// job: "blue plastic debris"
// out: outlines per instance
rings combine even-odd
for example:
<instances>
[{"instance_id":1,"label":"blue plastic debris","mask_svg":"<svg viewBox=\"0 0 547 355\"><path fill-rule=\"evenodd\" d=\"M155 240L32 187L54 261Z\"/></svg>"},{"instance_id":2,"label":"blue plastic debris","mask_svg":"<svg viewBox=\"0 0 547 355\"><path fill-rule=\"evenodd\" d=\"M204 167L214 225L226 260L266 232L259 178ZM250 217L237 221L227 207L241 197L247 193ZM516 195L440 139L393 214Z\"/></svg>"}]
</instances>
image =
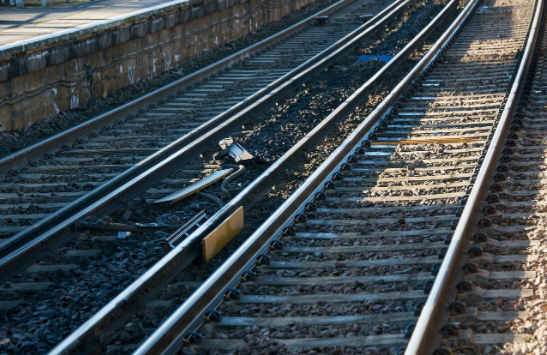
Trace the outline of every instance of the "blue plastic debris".
<instances>
[{"instance_id":1,"label":"blue plastic debris","mask_svg":"<svg viewBox=\"0 0 547 355\"><path fill-rule=\"evenodd\" d=\"M395 56L385 55L361 55L357 60L357 62L360 62L369 61L375 58L381 61L388 62Z\"/></svg>"}]
</instances>

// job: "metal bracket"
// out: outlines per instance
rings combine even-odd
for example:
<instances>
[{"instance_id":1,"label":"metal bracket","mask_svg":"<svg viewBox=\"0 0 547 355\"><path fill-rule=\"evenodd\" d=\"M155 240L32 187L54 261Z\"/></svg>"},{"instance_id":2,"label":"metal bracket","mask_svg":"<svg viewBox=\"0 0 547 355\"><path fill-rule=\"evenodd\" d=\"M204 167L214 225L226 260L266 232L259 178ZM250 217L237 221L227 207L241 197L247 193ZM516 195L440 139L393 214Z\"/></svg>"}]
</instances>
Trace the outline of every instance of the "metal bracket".
<instances>
[{"instance_id":1,"label":"metal bracket","mask_svg":"<svg viewBox=\"0 0 547 355\"><path fill-rule=\"evenodd\" d=\"M200 227L203 222L207 220L207 216L204 211L201 211L189 221L176 231L169 237L165 241L165 248L166 254L173 249L183 240L187 237L193 232Z\"/></svg>"}]
</instances>

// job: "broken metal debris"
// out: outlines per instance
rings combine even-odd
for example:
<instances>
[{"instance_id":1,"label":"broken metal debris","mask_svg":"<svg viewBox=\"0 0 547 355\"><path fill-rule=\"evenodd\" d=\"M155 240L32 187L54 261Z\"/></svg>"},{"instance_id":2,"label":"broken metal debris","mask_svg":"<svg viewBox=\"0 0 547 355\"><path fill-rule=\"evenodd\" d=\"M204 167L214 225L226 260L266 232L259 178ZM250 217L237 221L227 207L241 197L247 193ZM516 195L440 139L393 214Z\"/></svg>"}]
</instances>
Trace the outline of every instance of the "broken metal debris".
<instances>
[{"instance_id":1,"label":"broken metal debris","mask_svg":"<svg viewBox=\"0 0 547 355\"><path fill-rule=\"evenodd\" d=\"M206 187L222 179L231 173L234 169L225 169L214 172L205 178L198 181L174 193L160 199L153 203L162 203L167 202L174 203L201 190Z\"/></svg>"}]
</instances>

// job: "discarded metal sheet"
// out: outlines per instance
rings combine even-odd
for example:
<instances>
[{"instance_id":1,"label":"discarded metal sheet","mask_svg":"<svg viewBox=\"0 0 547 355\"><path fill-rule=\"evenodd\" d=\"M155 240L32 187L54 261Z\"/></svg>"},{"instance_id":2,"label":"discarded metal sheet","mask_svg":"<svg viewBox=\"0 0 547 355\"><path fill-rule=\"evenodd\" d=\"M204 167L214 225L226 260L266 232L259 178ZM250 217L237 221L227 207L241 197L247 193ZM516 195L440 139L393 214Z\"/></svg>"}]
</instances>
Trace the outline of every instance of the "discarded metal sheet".
<instances>
[{"instance_id":1,"label":"discarded metal sheet","mask_svg":"<svg viewBox=\"0 0 547 355\"><path fill-rule=\"evenodd\" d=\"M206 187L222 179L231 173L234 169L225 169L214 172L207 177L182 189L179 191L158 200L153 203L162 203L167 202L174 203L192 194L197 192Z\"/></svg>"},{"instance_id":2,"label":"discarded metal sheet","mask_svg":"<svg viewBox=\"0 0 547 355\"><path fill-rule=\"evenodd\" d=\"M173 249L183 240L187 237L194 231L201 226L202 223L207 220L207 216L204 211L201 211L189 221L186 223L165 240L165 248L166 254Z\"/></svg>"},{"instance_id":3,"label":"discarded metal sheet","mask_svg":"<svg viewBox=\"0 0 547 355\"><path fill-rule=\"evenodd\" d=\"M387 55L361 55L356 61L356 62L375 61L380 61L389 62L395 56Z\"/></svg>"},{"instance_id":4,"label":"discarded metal sheet","mask_svg":"<svg viewBox=\"0 0 547 355\"><path fill-rule=\"evenodd\" d=\"M216 229L203 239L203 255L205 262L209 262L221 250L243 229L244 223L244 216L243 207L240 207L220 225Z\"/></svg>"},{"instance_id":5,"label":"discarded metal sheet","mask_svg":"<svg viewBox=\"0 0 547 355\"><path fill-rule=\"evenodd\" d=\"M237 163L254 159L254 156L250 153L238 143L233 141L234 140L230 137L225 138L218 143L222 150L219 154L220 156L224 156L228 153L235 161Z\"/></svg>"},{"instance_id":6,"label":"discarded metal sheet","mask_svg":"<svg viewBox=\"0 0 547 355\"><path fill-rule=\"evenodd\" d=\"M229 146L229 153L236 162L237 163L254 159L254 156L242 147L239 143L236 142Z\"/></svg>"}]
</instances>

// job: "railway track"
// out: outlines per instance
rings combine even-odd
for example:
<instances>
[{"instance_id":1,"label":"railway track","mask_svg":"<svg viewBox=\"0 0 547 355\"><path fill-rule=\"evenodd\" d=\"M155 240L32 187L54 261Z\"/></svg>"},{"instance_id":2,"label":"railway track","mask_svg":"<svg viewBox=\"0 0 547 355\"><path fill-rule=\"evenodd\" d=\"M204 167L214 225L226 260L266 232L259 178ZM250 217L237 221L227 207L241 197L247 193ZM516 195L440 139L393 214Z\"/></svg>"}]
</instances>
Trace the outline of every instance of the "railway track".
<instances>
[{"instance_id":1,"label":"railway track","mask_svg":"<svg viewBox=\"0 0 547 355\"><path fill-rule=\"evenodd\" d=\"M68 234L80 236L69 244L52 252L51 246L42 247L39 255L48 255L45 259L3 285L3 295L0 305L6 315L6 333L18 340L19 348L25 351L47 349L61 340L60 335L47 329L65 329L61 336L67 336L87 319L95 316L113 318L111 313L99 311L100 307L119 292L127 289L135 277L127 274L141 275L163 255L163 245L166 233L137 233L122 241L112 232L80 232L76 230ZM53 154L46 154L43 160L30 162L26 167L11 170L4 178L4 209L9 215L3 220L16 227L2 230L18 233L1 246L4 252L2 277L5 281L25 268L20 265L30 264L41 257L26 251L31 259L27 260L19 254L19 259L11 259L9 243L29 230L21 230L17 220L48 218L46 212L52 212L75 199L83 192L77 189L92 189L124 169L129 168L146 154L157 152L165 142L154 143L150 127L159 126L154 117L166 116L173 111L166 102L167 111L160 114L163 106L154 107L136 116L103 129L100 136L92 133L85 139L79 138L75 143ZM228 71L197 88L190 88L181 96L193 98L202 104L190 104L191 111L183 108L189 106L185 103L176 106L191 114L209 114L207 100L220 102L219 94L206 94L212 90L218 90L216 86L192 96L206 85L225 80L234 91L232 76L245 77L242 72L257 74L259 66L271 66L271 58L262 61L258 56L241 64L242 69ZM129 220L138 221L147 207L145 199L153 200L171 193L190 180L185 177L217 170L219 165L205 165L185 166L177 176L136 202L120 212L131 210ZM346 16L357 9L367 11L359 2L339 11L321 26L323 31L331 25L338 30L346 23L356 29L363 20L356 15ZM306 60L292 49L299 39L297 35L293 41L287 41L287 49L282 44L276 47L284 55L287 51L296 56L281 59L271 71L280 75L279 68L293 66ZM391 4L384 14L392 13L378 23L393 23L389 19L408 7L409 1ZM163 122L163 127L157 127L156 135L169 138L172 131L170 125ZM177 214L172 226L180 226L180 220L192 218L192 210ZM108 326L107 334L131 315L127 311L128 315ZM247 81L251 86L261 79L255 76ZM39 319L32 322L26 318L34 313ZM103 344L93 342L88 348L92 349ZM24 333L37 332L36 337L30 338ZM14 158L9 157L2 162L12 164ZM144 124L145 118L154 123L150 126ZM417 41L407 55L422 42ZM67 226L78 226L73 219ZM19 269L10 270L9 263ZM309 41L304 32L302 41ZM102 329L106 323L95 324ZM146 128L147 137L141 136ZM40 309L33 307L37 301ZM95 229L85 225L83 229ZM184 265L193 259L188 257ZM90 215L94 210L86 210Z\"/></svg>"},{"instance_id":2,"label":"railway track","mask_svg":"<svg viewBox=\"0 0 547 355\"><path fill-rule=\"evenodd\" d=\"M544 275L543 264L545 203L543 194L545 165L543 161L544 151L545 124L542 115L545 105L545 90L542 82L547 41L544 21L538 28L537 42L535 46L523 87L513 120L500 120L500 135L494 139L499 147L481 182L484 191L476 207L481 211L473 221L474 228L469 231L473 241L467 262L470 268L457 285L458 292L448 322L459 325L457 332L445 334L442 341L444 346L452 349L454 354L487 354L491 353L512 354L519 353L528 354L545 352L545 337L541 328L542 310L544 306Z\"/></svg>"},{"instance_id":3,"label":"railway track","mask_svg":"<svg viewBox=\"0 0 547 355\"><path fill-rule=\"evenodd\" d=\"M483 246L463 244L463 231L469 231L479 192L484 192L485 177L495 151L501 151L499 141L518 97L544 8L540 1L485 1L469 3L466 11L396 89L290 198L203 284L136 350L134 354L172 353L185 344L198 353L250 352L363 353L480 353L502 345L509 351L522 348L530 350L525 333L530 321L522 305L534 299L529 280L543 286L530 267L541 265L525 251L539 243L527 241L525 222L531 224L528 212L536 202L523 203L526 194L541 194L537 184L543 175L511 173L528 169L544 156L529 147L543 144L529 136L542 137L542 121L528 135L510 136L512 149L504 151L506 164L494 178L499 181L494 190L520 190L529 181L535 188L512 199L510 192L488 198L485 213L496 217L481 218L479 223L491 235L475 234L475 243L487 241ZM512 124L515 131L532 122L531 118ZM543 305L541 300L532 302L536 316ZM448 305L453 314L447 324L443 323ZM438 347L440 334L446 335L443 343L454 348ZM512 333L506 323L517 318ZM529 227L529 232L538 237L537 229ZM450 302L458 289L458 302ZM457 275L467 273L461 283Z\"/></svg>"},{"instance_id":4,"label":"railway track","mask_svg":"<svg viewBox=\"0 0 547 355\"><path fill-rule=\"evenodd\" d=\"M321 36L319 48L313 52L302 44L313 42L314 17L294 26L282 38L287 43L281 44L279 35L264 41L247 50L154 93L41 143L3 159L0 163L3 170L25 160L29 163L17 169L11 168L3 177L2 232L6 237L0 245L0 279L4 281L47 255L51 251L78 235L77 224L88 215L104 216L124 207L122 202L144 197L143 193L170 175L179 172L173 180L165 180L160 190L144 196L153 199L164 196L185 185L199 174L207 174L220 167L214 163L199 167L191 164L194 158L210 149L214 143L237 131L255 115L286 97L287 93L309 80L387 24L398 14L408 8L410 0L393 3L380 12L381 3L374 5L378 16L359 28L362 19L352 14L357 9L368 14L362 3L356 4L338 3L318 14L341 11L322 27L331 25L340 31L338 39L349 32L349 36L329 46L335 38L331 30L330 36ZM112 125L104 124L132 108L141 107L155 98L160 101L153 103L138 115L130 115ZM70 140L75 140L58 151L46 153L42 161L28 160L46 149ZM227 92L237 92L233 102L229 102ZM174 91L181 97L160 98ZM100 135L91 130L102 126ZM294 46L304 48L305 53L296 50ZM311 29L298 35L307 25ZM295 69L289 68L297 63L303 63ZM189 117L182 125L180 117ZM232 71L234 62L240 68ZM174 128L173 124L181 126L180 131ZM168 144L175 136L182 137ZM254 91L252 95L236 96ZM233 104L245 97L244 102ZM269 82L266 87L256 87ZM185 163L191 163L184 168L180 170ZM177 116L172 112L183 112ZM350 8L341 10L347 4Z\"/></svg>"},{"instance_id":5,"label":"railway track","mask_svg":"<svg viewBox=\"0 0 547 355\"><path fill-rule=\"evenodd\" d=\"M352 13L376 14L388 5L387 1L379 3L360 1L335 12L331 17L337 18L321 26L308 26L305 31L298 31L278 46L262 51L234 66L225 68L219 73L186 88L179 94L152 104L138 113L80 137L56 151L48 152L41 151L42 159L30 160L25 167L8 171L3 177L2 192L0 196L3 227L1 231L3 238L8 238L27 229L33 224L135 165L191 131L249 97L332 45L361 25L363 20ZM174 188L187 183L196 174L192 170L188 178L173 182ZM159 192L155 197L163 195Z\"/></svg>"}]
</instances>

